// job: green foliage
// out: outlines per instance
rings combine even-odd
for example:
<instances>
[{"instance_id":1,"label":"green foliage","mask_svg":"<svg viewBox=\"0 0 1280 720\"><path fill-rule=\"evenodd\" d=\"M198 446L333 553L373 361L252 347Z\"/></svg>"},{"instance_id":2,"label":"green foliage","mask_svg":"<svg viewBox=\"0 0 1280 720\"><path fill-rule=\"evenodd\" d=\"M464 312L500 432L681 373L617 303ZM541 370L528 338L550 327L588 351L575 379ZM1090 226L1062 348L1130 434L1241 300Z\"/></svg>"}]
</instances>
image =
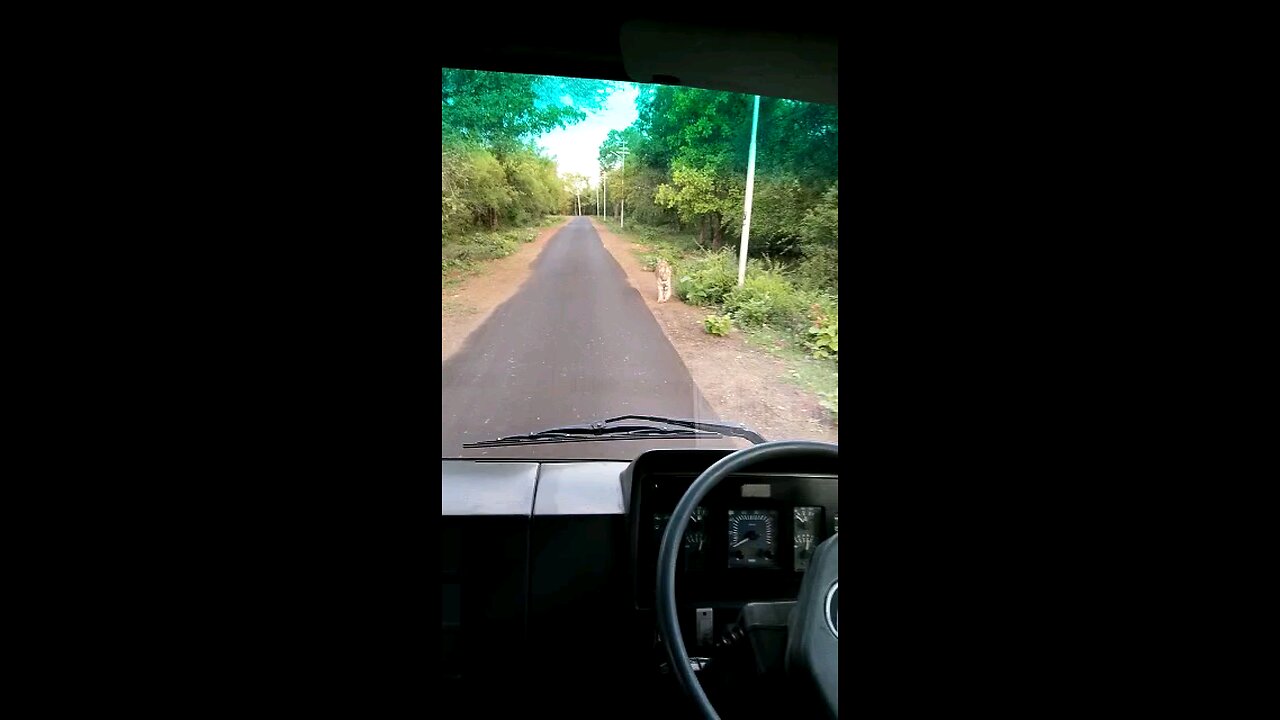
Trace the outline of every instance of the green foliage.
<instances>
[{"instance_id":1,"label":"green foliage","mask_svg":"<svg viewBox=\"0 0 1280 720\"><path fill-rule=\"evenodd\" d=\"M491 232L474 232L448 239L442 245L442 274L457 270L468 270L478 262L504 257L516 251L522 244L530 242L537 238L538 230L529 228L522 228Z\"/></svg>"},{"instance_id":2,"label":"green foliage","mask_svg":"<svg viewBox=\"0 0 1280 720\"><path fill-rule=\"evenodd\" d=\"M676 213L655 201L655 195L658 187L667 180L666 174L656 169L640 166L628 158L625 174L620 166L607 173L608 197L611 216L617 217L620 201L625 195L626 203L626 222L629 229L634 224L670 224L677 221Z\"/></svg>"},{"instance_id":3,"label":"green foliage","mask_svg":"<svg viewBox=\"0 0 1280 720\"><path fill-rule=\"evenodd\" d=\"M794 255L800 252L801 227L807 209L817 201L818 194L795 177L759 177L756 182L754 190L752 221L750 239L753 252L768 255Z\"/></svg>"},{"instance_id":4,"label":"green foliage","mask_svg":"<svg viewBox=\"0 0 1280 720\"><path fill-rule=\"evenodd\" d=\"M501 162L505 175L505 183L510 192L509 199L503 210L504 218L515 224L525 224L545 214L555 212L559 209L562 191L554 162L529 152L518 152L504 156Z\"/></svg>"},{"instance_id":5,"label":"green foliage","mask_svg":"<svg viewBox=\"0 0 1280 720\"><path fill-rule=\"evenodd\" d=\"M480 226L487 220L491 227L497 214L516 194L507 184L506 175L500 162L490 151L476 147L455 147L442 149L442 230L444 235L452 235L465 230L470 225Z\"/></svg>"},{"instance_id":6,"label":"green foliage","mask_svg":"<svg viewBox=\"0 0 1280 720\"><path fill-rule=\"evenodd\" d=\"M796 266L791 276L799 287L805 290L833 295L838 295L838 250L834 248L819 248L810 250Z\"/></svg>"},{"instance_id":7,"label":"green foliage","mask_svg":"<svg viewBox=\"0 0 1280 720\"><path fill-rule=\"evenodd\" d=\"M522 226L538 220L544 215L559 211L564 189L556 173L554 162L527 150L517 150L499 154L481 147L461 145L442 146L442 237L452 238L477 229L493 230L502 225Z\"/></svg>"},{"instance_id":8,"label":"green foliage","mask_svg":"<svg viewBox=\"0 0 1280 720\"><path fill-rule=\"evenodd\" d=\"M704 327L707 333L719 336L727 336L731 330L732 321L729 315L709 315L704 320Z\"/></svg>"},{"instance_id":9,"label":"green foliage","mask_svg":"<svg viewBox=\"0 0 1280 720\"><path fill-rule=\"evenodd\" d=\"M641 263L642 268L647 271L655 271L658 260L663 256L659 253L649 252L639 254L638 257Z\"/></svg>"},{"instance_id":10,"label":"green foliage","mask_svg":"<svg viewBox=\"0 0 1280 720\"><path fill-rule=\"evenodd\" d=\"M830 305L815 303L810 310L812 325L808 328L806 344L814 357L821 359L829 358L838 359L838 314L832 312Z\"/></svg>"},{"instance_id":11,"label":"green foliage","mask_svg":"<svg viewBox=\"0 0 1280 720\"><path fill-rule=\"evenodd\" d=\"M836 248L838 244L838 180L826 192L819 203L807 211L804 218L800 223L800 236L803 242L809 249L826 248Z\"/></svg>"},{"instance_id":12,"label":"green foliage","mask_svg":"<svg viewBox=\"0 0 1280 720\"><path fill-rule=\"evenodd\" d=\"M660 170L665 176L653 187L655 206L673 211L680 224L701 227L713 247L740 237L742 198L750 139L752 97L699 89L656 86L642 89L638 103L637 135L627 137L629 169L637 165ZM775 98L761 98L758 145L751 237L752 254L807 256L801 227L807 211L818 203L824 191L838 179L838 108ZM831 285L825 277L810 284L820 287Z\"/></svg>"},{"instance_id":13,"label":"green foliage","mask_svg":"<svg viewBox=\"0 0 1280 720\"><path fill-rule=\"evenodd\" d=\"M743 327L759 327L767 324L783 327L794 326L798 319L803 319L805 303L792 284L780 273L773 271L749 272L742 287L736 287L725 296L724 307Z\"/></svg>"},{"instance_id":14,"label":"green foliage","mask_svg":"<svg viewBox=\"0 0 1280 720\"><path fill-rule=\"evenodd\" d=\"M685 262L672 268L677 279L675 291L679 298L689 304L700 306L719 305L736 286L737 276L732 257L727 253L718 253L708 252L699 257Z\"/></svg>"},{"instance_id":15,"label":"green foliage","mask_svg":"<svg viewBox=\"0 0 1280 720\"><path fill-rule=\"evenodd\" d=\"M610 82L443 68L442 73L442 269L460 262L465 266L477 257L493 255L492 242L476 242L468 234L539 223L547 214L567 211L565 186L557 174L555 161L541 155L532 142L538 134L585 119L587 113L601 108L616 84Z\"/></svg>"},{"instance_id":16,"label":"green foliage","mask_svg":"<svg viewBox=\"0 0 1280 720\"><path fill-rule=\"evenodd\" d=\"M819 358L838 357L838 323L833 323L822 327L816 325L811 327L809 331L811 340L810 345L813 350L813 356Z\"/></svg>"},{"instance_id":17,"label":"green foliage","mask_svg":"<svg viewBox=\"0 0 1280 720\"><path fill-rule=\"evenodd\" d=\"M645 270L653 270L659 258L665 258L676 269L685 258L701 252L696 243L689 235L675 232L668 228L637 224L633 225L631 221L631 209L628 205L628 219L627 232L644 246L643 250L637 249L636 254Z\"/></svg>"},{"instance_id":18,"label":"green foliage","mask_svg":"<svg viewBox=\"0 0 1280 720\"><path fill-rule=\"evenodd\" d=\"M838 179L838 107L774 98L762 98L760 120L758 130L758 145L762 149L757 158L757 173L764 178L794 177L800 179L804 186L821 189Z\"/></svg>"},{"instance_id":19,"label":"green foliage","mask_svg":"<svg viewBox=\"0 0 1280 720\"><path fill-rule=\"evenodd\" d=\"M610 130L598 153L599 162L602 169L611 169L619 166L623 161L624 151L629 153L632 147L643 143L643 139L638 129L634 126L621 130ZM632 163L637 162L631 158Z\"/></svg>"},{"instance_id":20,"label":"green foliage","mask_svg":"<svg viewBox=\"0 0 1280 720\"><path fill-rule=\"evenodd\" d=\"M655 197L656 204L677 210L681 218L688 221L713 212L730 215L740 210L743 197L741 183L716 175L710 168L698 168L681 162L672 169L672 184L662 184L657 187Z\"/></svg>"},{"instance_id":21,"label":"green foliage","mask_svg":"<svg viewBox=\"0 0 1280 720\"><path fill-rule=\"evenodd\" d=\"M444 68L442 72L442 140L448 143L471 143L503 151L524 147L536 135L583 120L587 111L599 109L615 86L611 83L580 79Z\"/></svg>"}]
</instances>

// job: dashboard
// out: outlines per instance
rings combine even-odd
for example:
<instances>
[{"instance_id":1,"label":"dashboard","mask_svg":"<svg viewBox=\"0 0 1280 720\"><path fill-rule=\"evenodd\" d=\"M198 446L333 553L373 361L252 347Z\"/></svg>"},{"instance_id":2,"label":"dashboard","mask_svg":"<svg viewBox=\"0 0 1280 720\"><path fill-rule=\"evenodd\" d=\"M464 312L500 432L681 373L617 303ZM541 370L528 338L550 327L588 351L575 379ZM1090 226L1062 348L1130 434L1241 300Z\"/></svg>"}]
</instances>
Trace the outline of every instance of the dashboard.
<instances>
[{"instance_id":1,"label":"dashboard","mask_svg":"<svg viewBox=\"0 0 1280 720\"><path fill-rule=\"evenodd\" d=\"M677 560L677 594L679 599L729 601L795 599L815 546L839 531L838 475L832 473L771 471L763 468L758 471L731 475L714 488L690 516ZM672 512L700 471L681 471L677 457L654 457L653 453L638 458L631 488L633 500L629 519L633 530L635 605L639 608L652 608L658 548ZM658 460L657 466L645 467L644 460Z\"/></svg>"},{"instance_id":2,"label":"dashboard","mask_svg":"<svg viewBox=\"0 0 1280 720\"><path fill-rule=\"evenodd\" d=\"M597 461L442 460L442 674L459 699L490 691L494 678L522 677L532 688L556 687L570 665L578 682L634 697L637 677L653 681L641 695L659 709L681 700L683 691L659 670L667 652L655 644L654 587L659 540L674 508L694 479L729 450L675 449L647 450L631 462ZM691 518L680 555L676 589L681 621L691 653L710 654L712 640L724 636L746 602L796 599L813 548L839 530L838 462L793 460L761 465L727 479L706 496Z\"/></svg>"}]
</instances>

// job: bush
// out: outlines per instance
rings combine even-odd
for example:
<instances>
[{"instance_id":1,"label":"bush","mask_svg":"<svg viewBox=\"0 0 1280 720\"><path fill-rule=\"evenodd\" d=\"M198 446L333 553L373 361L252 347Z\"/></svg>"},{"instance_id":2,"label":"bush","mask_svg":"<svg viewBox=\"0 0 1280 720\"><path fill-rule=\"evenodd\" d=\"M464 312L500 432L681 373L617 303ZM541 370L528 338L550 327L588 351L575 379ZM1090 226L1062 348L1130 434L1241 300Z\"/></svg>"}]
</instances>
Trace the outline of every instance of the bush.
<instances>
[{"instance_id":1,"label":"bush","mask_svg":"<svg viewBox=\"0 0 1280 720\"><path fill-rule=\"evenodd\" d=\"M662 258L666 258L669 264L674 265L671 255L663 252L655 251L638 254L638 258L641 263L643 269L650 272L655 271L658 260Z\"/></svg>"},{"instance_id":2,"label":"bush","mask_svg":"<svg viewBox=\"0 0 1280 720\"><path fill-rule=\"evenodd\" d=\"M795 268L792 275L797 285L806 290L823 292L838 295L838 251L834 248L820 248L813 248L810 252Z\"/></svg>"},{"instance_id":3,"label":"bush","mask_svg":"<svg viewBox=\"0 0 1280 720\"><path fill-rule=\"evenodd\" d=\"M442 244L442 273L454 268L465 268L476 262L504 257L516 251L521 244L530 242L536 238L538 233L536 229L515 229L497 232L474 232L455 238L445 239Z\"/></svg>"},{"instance_id":4,"label":"bush","mask_svg":"<svg viewBox=\"0 0 1280 720\"><path fill-rule=\"evenodd\" d=\"M797 252L800 239L800 229L806 217L806 210L816 204L819 199L814 190L804 187L797 177L765 177L757 180L754 191L751 237L752 251L773 254L793 254Z\"/></svg>"},{"instance_id":5,"label":"bush","mask_svg":"<svg viewBox=\"0 0 1280 720\"><path fill-rule=\"evenodd\" d=\"M800 225L799 235L807 255L816 247L838 248L838 181L823 195L820 202L809 209Z\"/></svg>"},{"instance_id":6,"label":"bush","mask_svg":"<svg viewBox=\"0 0 1280 720\"><path fill-rule=\"evenodd\" d=\"M728 315L710 315L705 318L704 323L704 327L709 334L720 336L727 336L732 328L731 319Z\"/></svg>"},{"instance_id":7,"label":"bush","mask_svg":"<svg viewBox=\"0 0 1280 720\"><path fill-rule=\"evenodd\" d=\"M805 320L804 299L781 273L774 271L762 271L754 273L749 273L742 287L735 287L725 298L724 307L742 326L755 327L766 325L795 328Z\"/></svg>"},{"instance_id":8,"label":"bush","mask_svg":"<svg viewBox=\"0 0 1280 720\"><path fill-rule=\"evenodd\" d=\"M838 359L838 314L833 314L829 307L825 307L820 303L816 303L811 306L810 315L813 324L808 329L806 346L815 358L833 358Z\"/></svg>"},{"instance_id":9,"label":"bush","mask_svg":"<svg viewBox=\"0 0 1280 720\"><path fill-rule=\"evenodd\" d=\"M682 300L691 305L705 306L721 304L736 285L737 278L736 269L732 264L732 258L726 253L706 253L702 257L683 263L677 270L676 294Z\"/></svg>"}]
</instances>

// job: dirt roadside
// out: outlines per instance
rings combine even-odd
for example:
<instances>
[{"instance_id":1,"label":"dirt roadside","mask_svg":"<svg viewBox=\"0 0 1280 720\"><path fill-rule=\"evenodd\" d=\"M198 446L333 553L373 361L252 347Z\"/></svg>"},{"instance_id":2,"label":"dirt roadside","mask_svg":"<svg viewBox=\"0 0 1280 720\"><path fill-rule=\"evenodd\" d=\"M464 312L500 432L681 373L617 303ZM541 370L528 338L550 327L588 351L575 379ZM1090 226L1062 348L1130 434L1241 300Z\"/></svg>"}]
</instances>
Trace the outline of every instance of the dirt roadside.
<instances>
[{"instance_id":1,"label":"dirt roadside","mask_svg":"<svg viewBox=\"0 0 1280 720\"><path fill-rule=\"evenodd\" d=\"M495 309L512 297L530 274L532 265L551 237L573 218L567 218L562 222L540 231L535 240L522 246L513 254L487 263L483 272L452 285L442 288L442 363L461 348L467 337L487 319Z\"/></svg>"},{"instance_id":2,"label":"dirt roadside","mask_svg":"<svg viewBox=\"0 0 1280 720\"><path fill-rule=\"evenodd\" d=\"M681 357L704 396L722 419L740 422L757 430L768 439L812 439L838 443L838 429L815 395L792 384L786 378L788 370L785 362L749 344L736 328L726 337L716 337L705 332L702 324L708 310L686 305L674 296L665 303L657 303L657 282L654 272L644 270L634 252L646 248L618 237L604 225L590 218L604 245L625 272L632 286L638 290L666 335Z\"/></svg>"}]
</instances>

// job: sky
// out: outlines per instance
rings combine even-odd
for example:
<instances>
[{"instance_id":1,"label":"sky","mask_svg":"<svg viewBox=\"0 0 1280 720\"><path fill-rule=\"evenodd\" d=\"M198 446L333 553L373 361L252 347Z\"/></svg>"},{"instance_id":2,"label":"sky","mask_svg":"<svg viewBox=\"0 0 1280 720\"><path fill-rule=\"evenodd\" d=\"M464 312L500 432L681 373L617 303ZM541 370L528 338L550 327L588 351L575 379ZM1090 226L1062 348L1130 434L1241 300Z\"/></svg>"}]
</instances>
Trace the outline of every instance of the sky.
<instances>
[{"instance_id":1,"label":"sky","mask_svg":"<svg viewBox=\"0 0 1280 720\"><path fill-rule=\"evenodd\" d=\"M638 85L627 83L610 96L602 110L590 115L582 122L548 132L538 138L538 144L545 150L547 155L555 158L560 176L576 172L593 179L597 176L599 166L598 155L600 146L606 138L610 130L621 130L631 125L638 117L636 103L639 93Z\"/></svg>"}]
</instances>

